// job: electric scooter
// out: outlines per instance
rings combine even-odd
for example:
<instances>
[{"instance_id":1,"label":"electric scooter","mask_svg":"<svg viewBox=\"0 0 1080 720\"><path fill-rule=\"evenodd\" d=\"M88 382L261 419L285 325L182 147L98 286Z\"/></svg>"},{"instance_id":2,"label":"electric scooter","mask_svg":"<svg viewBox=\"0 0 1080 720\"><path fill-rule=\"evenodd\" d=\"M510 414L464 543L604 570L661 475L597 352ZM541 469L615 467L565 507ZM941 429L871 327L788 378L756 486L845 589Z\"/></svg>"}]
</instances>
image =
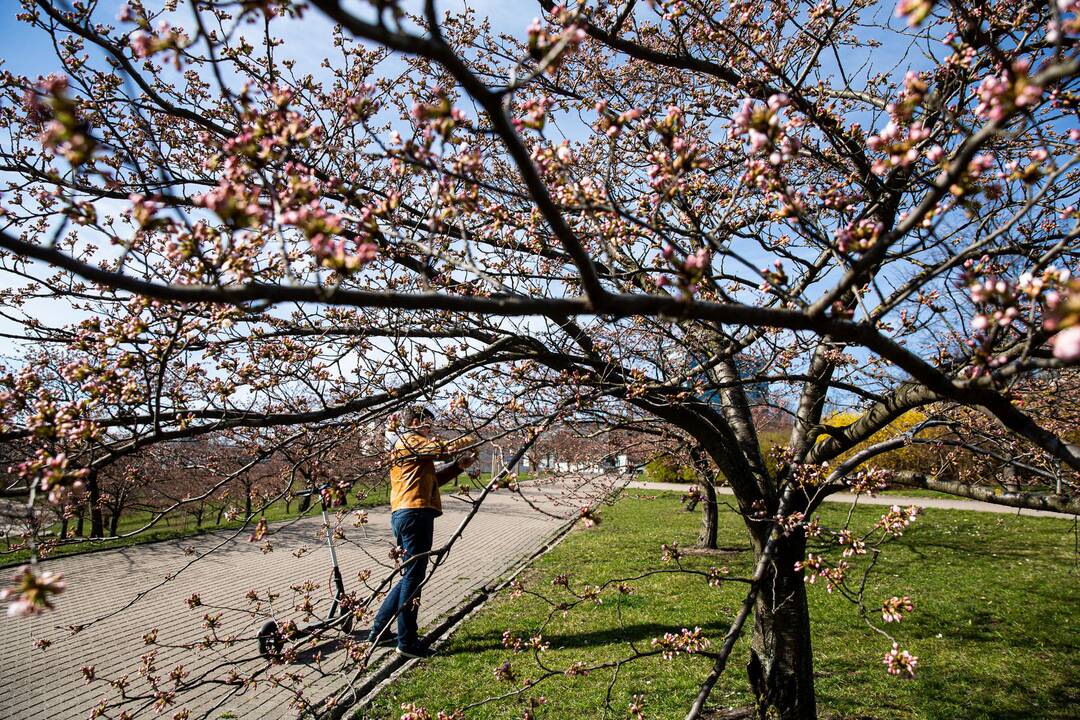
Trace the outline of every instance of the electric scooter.
<instances>
[{"instance_id":1,"label":"electric scooter","mask_svg":"<svg viewBox=\"0 0 1080 720\"><path fill-rule=\"evenodd\" d=\"M333 627L340 627L343 632L350 633L353 627L354 616L352 612L343 608L343 599L345 595L344 585L333 541L333 533L329 531L330 521L324 492L330 485L324 485L315 490L310 490L298 496L319 492L322 518L326 529L326 540L332 564L332 577L334 592L333 600L326 618L300 627L290 635L290 640L306 637ZM270 620L263 625L257 636L259 653L264 657L270 658L280 654L284 646L285 638L279 631L279 627L276 621Z\"/></svg>"}]
</instances>

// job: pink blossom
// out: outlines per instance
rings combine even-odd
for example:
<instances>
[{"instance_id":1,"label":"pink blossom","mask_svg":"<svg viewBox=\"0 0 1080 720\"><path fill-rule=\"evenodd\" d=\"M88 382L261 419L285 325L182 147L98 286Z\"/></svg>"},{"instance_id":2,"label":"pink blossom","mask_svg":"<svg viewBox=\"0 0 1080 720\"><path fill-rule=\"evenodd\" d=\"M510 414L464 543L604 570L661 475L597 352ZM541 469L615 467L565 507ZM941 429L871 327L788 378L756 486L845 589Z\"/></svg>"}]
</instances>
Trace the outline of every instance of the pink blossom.
<instances>
[{"instance_id":1,"label":"pink blossom","mask_svg":"<svg viewBox=\"0 0 1080 720\"><path fill-rule=\"evenodd\" d=\"M885 622L901 622L904 612L909 613L914 610L914 606L909 596L906 595L901 598L895 596L884 601L882 608L882 617Z\"/></svg>"},{"instance_id":2,"label":"pink blossom","mask_svg":"<svg viewBox=\"0 0 1080 720\"><path fill-rule=\"evenodd\" d=\"M703 272L709 263L710 258L710 254L708 250L704 248L700 248L686 258L684 265L687 271L691 273L696 273Z\"/></svg>"},{"instance_id":3,"label":"pink blossom","mask_svg":"<svg viewBox=\"0 0 1080 720\"><path fill-rule=\"evenodd\" d=\"M660 650L662 658L666 660L671 660L680 653L691 654L698 653L706 649L709 645L709 640L703 636L701 627L695 627L693 631L684 628L678 633L666 633L661 637L653 638L650 645Z\"/></svg>"},{"instance_id":4,"label":"pink blossom","mask_svg":"<svg viewBox=\"0 0 1080 720\"><path fill-rule=\"evenodd\" d=\"M914 27L920 25L925 18L931 13L934 4L934 0L900 0L897 5L895 15L901 18L905 18L910 26Z\"/></svg>"},{"instance_id":5,"label":"pink blossom","mask_svg":"<svg viewBox=\"0 0 1080 720\"><path fill-rule=\"evenodd\" d=\"M1053 355L1058 359L1069 362L1080 360L1080 325L1074 325L1059 332L1050 340L1053 347Z\"/></svg>"},{"instance_id":6,"label":"pink blossom","mask_svg":"<svg viewBox=\"0 0 1080 720\"><path fill-rule=\"evenodd\" d=\"M17 569L10 586L0 591L0 600L9 602L7 614L12 617L25 617L41 613L54 607L50 597L62 593L66 586L62 575L48 571L36 574L31 566L25 565Z\"/></svg>"},{"instance_id":7,"label":"pink blossom","mask_svg":"<svg viewBox=\"0 0 1080 720\"><path fill-rule=\"evenodd\" d=\"M911 655L907 650L901 651L898 644L894 642L890 651L885 654L883 661L887 668L888 674L897 675L905 674L913 679L918 662L918 657Z\"/></svg>"},{"instance_id":8,"label":"pink blossom","mask_svg":"<svg viewBox=\"0 0 1080 720\"><path fill-rule=\"evenodd\" d=\"M144 31L139 30L132 34L129 39L131 49L136 57L145 58L149 57L154 54L156 45L154 36Z\"/></svg>"}]
</instances>

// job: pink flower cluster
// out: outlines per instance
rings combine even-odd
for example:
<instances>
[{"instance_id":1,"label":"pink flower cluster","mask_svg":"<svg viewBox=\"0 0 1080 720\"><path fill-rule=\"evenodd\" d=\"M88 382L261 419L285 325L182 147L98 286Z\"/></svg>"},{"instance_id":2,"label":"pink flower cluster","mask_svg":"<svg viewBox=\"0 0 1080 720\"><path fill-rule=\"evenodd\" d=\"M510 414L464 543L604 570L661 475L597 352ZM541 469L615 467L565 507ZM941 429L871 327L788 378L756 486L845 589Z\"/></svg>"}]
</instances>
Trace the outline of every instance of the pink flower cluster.
<instances>
[{"instance_id":1,"label":"pink flower cluster","mask_svg":"<svg viewBox=\"0 0 1080 720\"><path fill-rule=\"evenodd\" d=\"M914 27L920 25L931 12L936 0L900 0L897 5L895 12L896 17L905 18L909 26Z\"/></svg>"},{"instance_id":2,"label":"pink flower cluster","mask_svg":"<svg viewBox=\"0 0 1080 720\"><path fill-rule=\"evenodd\" d=\"M837 542L845 548L842 552L843 557L851 557L855 555L862 555L866 554L866 543L861 539L856 537L849 529L845 529L838 532L836 536Z\"/></svg>"},{"instance_id":3,"label":"pink flower cluster","mask_svg":"<svg viewBox=\"0 0 1080 720\"><path fill-rule=\"evenodd\" d=\"M918 662L918 657L912 655L906 650L901 651L898 644L894 642L891 649L884 656L883 661L889 674L898 676L903 674L911 678L915 677L915 672Z\"/></svg>"},{"instance_id":4,"label":"pink flower cluster","mask_svg":"<svg viewBox=\"0 0 1080 720\"><path fill-rule=\"evenodd\" d=\"M901 127L894 121L890 120L878 135L870 136L867 140L867 147L873 151L885 153L888 157L875 159L872 165L872 170L875 174L883 175L891 168L897 167L904 168L908 167L917 161L919 157L918 145L930 136L930 131L920 122L913 123L907 129L906 136Z\"/></svg>"},{"instance_id":5,"label":"pink flower cluster","mask_svg":"<svg viewBox=\"0 0 1080 720\"><path fill-rule=\"evenodd\" d=\"M827 476L829 471L828 463L800 463L791 466L792 480L796 486L804 488L816 487L822 484Z\"/></svg>"},{"instance_id":6,"label":"pink flower cluster","mask_svg":"<svg viewBox=\"0 0 1080 720\"><path fill-rule=\"evenodd\" d=\"M784 93L771 95L764 107L747 98L733 118L733 126L730 132L731 138L747 135L752 155L767 151L769 164L777 166L794 158L801 147L801 142L786 131L798 125L790 120L784 124L779 112L790 104L790 98Z\"/></svg>"},{"instance_id":7,"label":"pink flower cluster","mask_svg":"<svg viewBox=\"0 0 1080 720\"><path fill-rule=\"evenodd\" d=\"M661 251L661 257L668 262L679 272L678 279L678 284L687 294L691 295L697 291L700 283L706 276L711 264L711 252L706 248L700 248L687 255L685 259L680 261L675 255L675 248L669 245ZM667 285L671 280L666 277L661 277L657 283L662 286Z\"/></svg>"},{"instance_id":8,"label":"pink flower cluster","mask_svg":"<svg viewBox=\"0 0 1080 720\"><path fill-rule=\"evenodd\" d=\"M885 622L901 622L904 613L910 613L914 610L914 606L909 596L905 595L903 598L894 596L884 601L882 607L882 617Z\"/></svg>"},{"instance_id":9,"label":"pink flower cluster","mask_svg":"<svg viewBox=\"0 0 1080 720\"><path fill-rule=\"evenodd\" d=\"M889 471L881 468L872 467L861 469L848 479L848 484L854 494L868 494L872 496L877 492L886 489L889 478L893 475Z\"/></svg>"},{"instance_id":10,"label":"pink flower cluster","mask_svg":"<svg viewBox=\"0 0 1080 720\"><path fill-rule=\"evenodd\" d=\"M468 125L468 118L461 109L453 106L444 88L438 86L433 89L434 101L430 103L415 103L411 109L411 115L420 124L426 147L430 147L436 136L449 139L458 125Z\"/></svg>"},{"instance_id":11,"label":"pink flower cluster","mask_svg":"<svg viewBox=\"0 0 1080 720\"><path fill-rule=\"evenodd\" d=\"M565 26L559 31L547 29L538 17L534 19L527 28L527 45L530 56L537 61L547 58L549 62L546 72L551 73L557 69L566 51L574 49L587 38L587 32L575 22L575 18L561 5L556 5L551 13L557 21Z\"/></svg>"},{"instance_id":12,"label":"pink flower cluster","mask_svg":"<svg viewBox=\"0 0 1080 720\"><path fill-rule=\"evenodd\" d=\"M662 552L661 557L662 562L666 563L671 562L678 562L682 555L677 542L674 542L670 544L662 544L661 549Z\"/></svg>"},{"instance_id":13,"label":"pink flower cluster","mask_svg":"<svg viewBox=\"0 0 1080 720\"><path fill-rule=\"evenodd\" d=\"M329 213L319 203L315 202L281 213L280 222L284 225L290 225L301 229L310 242L313 253L323 266L346 272L352 272L375 259L377 255L377 248L372 242L360 242L353 253L347 251L345 238L341 237L342 227L342 217ZM363 220L365 225L371 225L371 211L368 210Z\"/></svg>"},{"instance_id":14,"label":"pink flower cluster","mask_svg":"<svg viewBox=\"0 0 1080 720\"><path fill-rule=\"evenodd\" d=\"M711 566L707 572L706 577L708 585L715 587L720 587L722 584L725 578L730 572L730 568L726 566L714 567L716 566Z\"/></svg>"},{"instance_id":15,"label":"pink flower cluster","mask_svg":"<svg viewBox=\"0 0 1080 720\"><path fill-rule=\"evenodd\" d=\"M693 654L704 651L709 645L709 640L703 636L701 627L695 627L693 631L684 628L678 633L666 633L661 637L651 639L651 645L661 651L661 656L666 660L671 660L680 653Z\"/></svg>"},{"instance_id":16,"label":"pink flower cluster","mask_svg":"<svg viewBox=\"0 0 1080 720\"><path fill-rule=\"evenodd\" d=\"M215 188L204 194L195 196L194 204L212 211L227 224L237 227L250 227L259 225L265 221L267 213L258 201L260 191L256 188L250 187L238 182L222 179Z\"/></svg>"},{"instance_id":17,"label":"pink flower cluster","mask_svg":"<svg viewBox=\"0 0 1080 720\"><path fill-rule=\"evenodd\" d=\"M1041 100L1043 88L1031 80L1028 74L1028 65L1024 60L1013 64L1010 69L1003 70L998 74L985 77L978 88L977 93L980 101L975 110L976 115L986 118L992 122L1001 123L1016 111L1034 106Z\"/></svg>"},{"instance_id":18,"label":"pink flower cluster","mask_svg":"<svg viewBox=\"0 0 1080 720\"><path fill-rule=\"evenodd\" d=\"M551 98L545 96L538 98L532 98L523 103L521 110L524 117L514 117L511 122L519 132L526 128L537 130L542 130L546 123L546 117L548 110L552 103Z\"/></svg>"},{"instance_id":19,"label":"pink flower cluster","mask_svg":"<svg viewBox=\"0 0 1080 720\"><path fill-rule=\"evenodd\" d=\"M692 170L707 169L711 164L705 153L705 149L700 143L682 136L683 111L676 106L669 106L665 117L652 123L652 128L659 133L661 141L646 157L650 164L647 170L650 183L660 198L670 198L684 191L688 185L688 177Z\"/></svg>"},{"instance_id":20,"label":"pink flower cluster","mask_svg":"<svg viewBox=\"0 0 1080 720\"><path fill-rule=\"evenodd\" d=\"M1063 36L1080 34L1080 0L1057 0L1058 18L1051 17L1047 25L1047 42L1056 43L1062 40Z\"/></svg>"},{"instance_id":21,"label":"pink flower cluster","mask_svg":"<svg viewBox=\"0 0 1080 720\"><path fill-rule=\"evenodd\" d=\"M1049 312L1043 323L1044 329L1057 332L1051 340L1054 356L1059 359L1071 362L1080 361L1080 279L1071 279L1068 270L1064 270L1056 272L1056 281L1060 290L1048 292L1046 296L1046 302Z\"/></svg>"},{"instance_id":22,"label":"pink flower cluster","mask_svg":"<svg viewBox=\"0 0 1080 720\"><path fill-rule=\"evenodd\" d=\"M402 713L399 720L460 720L464 717L463 713L459 710L448 713L444 711L439 711L434 717L425 707L411 703L402 703L401 707Z\"/></svg>"},{"instance_id":23,"label":"pink flower cluster","mask_svg":"<svg viewBox=\"0 0 1080 720\"><path fill-rule=\"evenodd\" d=\"M640 118L642 114L640 110L635 107L617 114L608 111L608 101L604 99L597 102L594 108L600 117L593 128L609 137L613 138L621 134L622 130L632 122Z\"/></svg>"},{"instance_id":24,"label":"pink flower cluster","mask_svg":"<svg viewBox=\"0 0 1080 720\"><path fill-rule=\"evenodd\" d=\"M37 575L31 566L25 565L17 569L10 586L0 591L0 601L8 601L7 615L11 617L25 617L42 613L53 608L52 597L61 593L65 590L66 585L61 574L45 571Z\"/></svg>"},{"instance_id":25,"label":"pink flower cluster","mask_svg":"<svg viewBox=\"0 0 1080 720\"><path fill-rule=\"evenodd\" d=\"M47 97L46 103L41 103L34 94L30 101L31 112L40 115L43 119L48 116L52 118L46 125L40 137L42 145L59 153L73 166L77 167L90 161L98 143L90 133L88 124L81 118L78 106L67 94L68 82L65 76L54 74L48 76L41 81L41 94Z\"/></svg>"},{"instance_id":26,"label":"pink flower cluster","mask_svg":"<svg viewBox=\"0 0 1080 720\"><path fill-rule=\"evenodd\" d=\"M903 508L898 505L892 505L887 513L883 515L874 527L883 529L886 534L898 537L914 522L922 511L920 507L913 505Z\"/></svg>"},{"instance_id":27,"label":"pink flower cluster","mask_svg":"<svg viewBox=\"0 0 1080 720\"><path fill-rule=\"evenodd\" d=\"M38 485L43 492L47 492L51 503L58 505L64 502L71 494L80 495L85 491L84 479L88 472L85 468L72 468L65 452L53 453L39 448L32 459L26 460L13 468L18 476Z\"/></svg>"},{"instance_id":28,"label":"pink flower cluster","mask_svg":"<svg viewBox=\"0 0 1080 720\"><path fill-rule=\"evenodd\" d=\"M846 561L841 560L834 566L829 566L822 556L808 553L806 559L795 563L794 568L796 572L804 571L804 581L809 584L815 584L820 577L824 580L827 592L832 593L834 589L843 584L850 566Z\"/></svg>"},{"instance_id":29,"label":"pink flower cluster","mask_svg":"<svg viewBox=\"0 0 1080 720\"><path fill-rule=\"evenodd\" d=\"M155 216L162 206L160 202L135 193L129 195L129 200L132 204L131 208L126 213L137 223L140 228L146 228L152 225Z\"/></svg>"},{"instance_id":30,"label":"pink flower cluster","mask_svg":"<svg viewBox=\"0 0 1080 720\"><path fill-rule=\"evenodd\" d=\"M345 97L343 105L349 119L356 123L367 120L380 109L381 104L372 97L375 87L367 82L359 86L355 94Z\"/></svg>"},{"instance_id":31,"label":"pink flower cluster","mask_svg":"<svg viewBox=\"0 0 1080 720\"><path fill-rule=\"evenodd\" d=\"M1070 270L1050 267L1037 276L1029 272L1023 273L1015 283L996 275L987 256L977 262L970 260L965 263L965 276L971 300L984 308L972 318L972 328L982 333L993 327L1008 327L1022 316L1021 300L1044 306L1045 316L1042 322L1043 329L1055 334L1050 341L1054 356L1061 360L1072 361L1080 359L1080 280L1073 278ZM1007 358L1000 358L998 364Z\"/></svg>"},{"instance_id":32,"label":"pink flower cluster","mask_svg":"<svg viewBox=\"0 0 1080 720\"><path fill-rule=\"evenodd\" d=\"M805 521L805 514L801 512L794 512L788 515L775 517L777 524L782 530L785 535L789 535L802 526Z\"/></svg>"},{"instance_id":33,"label":"pink flower cluster","mask_svg":"<svg viewBox=\"0 0 1080 720\"><path fill-rule=\"evenodd\" d=\"M879 238L885 231L884 225L878 221L870 218L864 218L856 222L850 223L836 232L837 248L840 252L865 252L875 246Z\"/></svg>"},{"instance_id":34,"label":"pink flower cluster","mask_svg":"<svg viewBox=\"0 0 1080 720\"><path fill-rule=\"evenodd\" d=\"M142 30L137 30L129 36L129 44L134 55L139 58L149 58L159 52L171 50L176 53L176 63L178 64L179 51L186 47L190 44L190 40L184 30L171 27L166 21L161 21L158 25L155 32L149 32Z\"/></svg>"}]
</instances>

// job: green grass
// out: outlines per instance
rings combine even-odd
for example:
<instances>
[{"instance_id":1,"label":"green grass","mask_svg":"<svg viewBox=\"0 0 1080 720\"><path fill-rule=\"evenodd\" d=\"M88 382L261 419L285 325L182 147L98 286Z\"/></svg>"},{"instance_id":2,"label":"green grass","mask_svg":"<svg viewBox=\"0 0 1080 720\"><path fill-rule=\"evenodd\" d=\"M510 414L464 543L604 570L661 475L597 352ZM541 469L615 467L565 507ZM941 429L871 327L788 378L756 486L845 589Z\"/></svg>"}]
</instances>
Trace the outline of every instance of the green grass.
<instances>
[{"instance_id":1,"label":"green grass","mask_svg":"<svg viewBox=\"0 0 1080 720\"><path fill-rule=\"evenodd\" d=\"M850 603L817 585L809 587L820 717L836 720L1077 718L1080 699L1080 626L1073 530L1070 521L931 509L884 552L869 582L868 595L874 605L893 595L911 595L916 611L892 629L903 647L920 657L918 677L910 681L886 675L881 660L890 642L865 626ZM665 575L632 582L634 594L603 593L603 605L580 608L564 617L558 611L543 633L551 648L541 656L547 666L562 669L574 661L593 662L626 657L630 641L645 649L653 637L686 626L700 625L716 647L745 593L741 585L712 589L699 577ZM520 687L521 680L541 674L530 653L514 655L501 647L503 630L526 636L542 627L549 607L528 594L513 600L505 591L459 629L435 659L422 663L381 694L358 718L399 718L405 701L426 706L430 711L449 710ZM575 588L660 567L660 544L675 541L688 548L695 541L699 516L681 511L677 495L667 493L652 501L633 496L604 511L600 527L574 532L522 576L527 587L559 600L569 597L550 582L558 573L570 573ZM670 662L653 657L624 666L612 690L613 717L622 719L632 695L644 693L646 718L682 718L711 662L706 658L681 656ZM537 717L562 720L599 718L611 671L571 678L560 676L529 690L524 697L546 696ZM711 698L711 707L742 707L751 703L743 668L749 642L743 637ZM687 567L729 566L734 574L746 574L751 560L748 551L719 557L686 557ZM521 718L526 705L507 699L468 711L465 718ZM723 512L718 540L721 547L746 547L746 536L738 516ZM855 513L856 527L867 527L880 515L881 508L861 508ZM492 671L509 659L518 685L497 680ZM822 511L823 522L839 523L847 507L835 506Z\"/></svg>"},{"instance_id":2,"label":"green grass","mask_svg":"<svg viewBox=\"0 0 1080 720\"><path fill-rule=\"evenodd\" d=\"M908 497L942 499L962 501L969 499L962 497L937 491L917 488L911 488L897 487L881 491L880 495L890 495Z\"/></svg>"},{"instance_id":3,"label":"green grass","mask_svg":"<svg viewBox=\"0 0 1080 720\"><path fill-rule=\"evenodd\" d=\"M196 536L210 532L240 528L244 524L242 520L225 521L215 526L216 512L208 512L204 515L202 527L197 527L194 517L186 513L176 513L165 517L149 529L131 536L108 540L87 540L58 546L52 549L48 557L66 556L101 550L119 548ZM283 501L272 503L262 514L255 512L251 527L263 513L270 523L317 515L321 507L316 499L304 514L298 511L299 500L294 500L288 511ZM373 507L387 504L389 500L389 486L385 483L368 492L363 499L358 501L354 492L349 495L348 507ZM118 534L122 535L136 531L145 526L152 518L152 513L145 511L133 511L124 514L118 524ZM30 554L26 549L13 552L0 552L0 568L18 565L28 562ZM89 529L89 518L84 519L84 529ZM58 523L50 528L55 532L60 528ZM73 519L69 524L69 528L75 527Z\"/></svg>"}]
</instances>

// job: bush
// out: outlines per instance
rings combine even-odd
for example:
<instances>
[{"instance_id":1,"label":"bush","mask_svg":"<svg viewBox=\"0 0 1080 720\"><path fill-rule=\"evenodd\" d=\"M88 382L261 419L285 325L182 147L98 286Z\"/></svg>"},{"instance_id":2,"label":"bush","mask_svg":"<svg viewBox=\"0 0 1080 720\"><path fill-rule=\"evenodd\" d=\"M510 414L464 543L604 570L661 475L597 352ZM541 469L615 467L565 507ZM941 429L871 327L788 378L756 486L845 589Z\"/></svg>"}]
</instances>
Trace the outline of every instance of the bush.
<instances>
[{"instance_id":1,"label":"bush","mask_svg":"<svg viewBox=\"0 0 1080 720\"><path fill-rule=\"evenodd\" d=\"M650 460L644 467L644 479L652 482L675 483L695 483L699 481L697 474L691 466L681 466L671 455L659 455Z\"/></svg>"},{"instance_id":2,"label":"bush","mask_svg":"<svg viewBox=\"0 0 1080 720\"><path fill-rule=\"evenodd\" d=\"M934 474L940 469L940 463L933 446L921 444L906 446L878 456L867 462L870 465L887 470L899 471L903 470ZM891 438L907 433L917 425L927 420L927 414L914 410L910 410L899 417L865 441L839 456L833 464L842 462L861 450ZM839 411L825 418L824 424L833 427L844 427L857 421L863 415L856 411ZM932 427L920 433L921 438L931 438L945 434L946 430L939 427Z\"/></svg>"}]
</instances>

